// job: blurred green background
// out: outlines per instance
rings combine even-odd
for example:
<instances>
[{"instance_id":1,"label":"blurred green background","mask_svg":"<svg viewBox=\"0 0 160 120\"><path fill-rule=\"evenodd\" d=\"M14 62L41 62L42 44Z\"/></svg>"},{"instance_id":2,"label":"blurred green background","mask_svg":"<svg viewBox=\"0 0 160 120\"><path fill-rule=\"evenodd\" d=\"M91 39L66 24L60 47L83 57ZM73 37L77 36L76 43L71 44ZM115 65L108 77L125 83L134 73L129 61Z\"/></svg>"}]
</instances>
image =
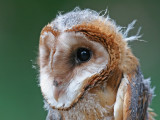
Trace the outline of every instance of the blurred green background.
<instances>
[{"instance_id":1,"label":"blurred green background","mask_svg":"<svg viewBox=\"0 0 160 120\"><path fill-rule=\"evenodd\" d=\"M84 8L90 8L99 11L108 8L109 12L111 18L115 19L118 24L122 26L127 26L132 20L137 19L138 21L132 34L136 34L136 30L137 30L139 26L143 26L141 32L143 35L142 39L147 42L134 41L129 44L132 48L134 53L140 60L142 70L144 74L145 78L151 77L152 81L152 86L156 86L155 94L157 95L153 100L151 106L157 114L160 113L160 93L159 95L160 87L160 36L160 1L158 0L117 0L69 0L71 1L63 0L57 0L59 1L50 0L0 0L0 120L44 120L46 116L46 112L43 108L43 99L40 90L38 86L38 70L33 69L32 66L36 59L38 50L38 45L40 32L43 27L55 17L58 11L62 11L67 12L78 6L83 9ZM160 120L160 115L156 118Z\"/></svg>"}]
</instances>

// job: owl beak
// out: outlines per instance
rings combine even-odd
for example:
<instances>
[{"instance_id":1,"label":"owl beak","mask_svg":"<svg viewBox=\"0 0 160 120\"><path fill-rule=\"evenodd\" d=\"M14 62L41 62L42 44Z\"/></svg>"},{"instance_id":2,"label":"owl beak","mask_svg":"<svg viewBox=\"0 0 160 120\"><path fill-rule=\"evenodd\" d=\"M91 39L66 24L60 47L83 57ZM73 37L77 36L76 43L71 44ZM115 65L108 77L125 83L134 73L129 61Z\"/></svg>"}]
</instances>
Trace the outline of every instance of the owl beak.
<instances>
[{"instance_id":1,"label":"owl beak","mask_svg":"<svg viewBox=\"0 0 160 120\"><path fill-rule=\"evenodd\" d=\"M60 82L59 84L56 80L53 81L54 89L54 95L53 95L56 101L58 102L59 95L61 91L60 87L59 86Z\"/></svg>"},{"instance_id":2,"label":"owl beak","mask_svg":"<svg viewBox=\"0 0 160 120\"><path fill-rule=\"evenodd\" d=\"M57 87L55 87L54 92L54 99L58 102L60 90L59 91Z\"/></svg>"},{"instance_id":3,"label":"owl beak","mask_svg":"<svg viewBox=\"0 0 160 120\"><path fill-rule=\"evenodd\" d=\"M62 87L58 86L59 87L54 86L54 90L53 95L54 99L58 102L58 100L63 93L64 93L64 89Z\"/></svg>"}]
</instances>

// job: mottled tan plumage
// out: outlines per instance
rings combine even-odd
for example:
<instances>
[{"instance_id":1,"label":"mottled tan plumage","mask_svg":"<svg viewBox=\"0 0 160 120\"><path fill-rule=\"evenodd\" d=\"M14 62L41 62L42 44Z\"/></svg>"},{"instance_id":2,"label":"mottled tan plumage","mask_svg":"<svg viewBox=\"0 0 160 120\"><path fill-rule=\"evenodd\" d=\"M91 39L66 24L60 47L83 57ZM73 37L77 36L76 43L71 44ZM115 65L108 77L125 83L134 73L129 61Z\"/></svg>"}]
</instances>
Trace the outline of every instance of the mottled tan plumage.
<instances>
[{"instance_id":1,"label":"mottled tan plumage","mask_svg":"<svg viewBox=\"0 0 160 120\"><path fill-rule=\"evenodd\" d=\"M128 37L127 35L129 31L134 26L135 21L132 22L125 31L115 25L114 21L107 17L101 16L96 12L88 9L82 10L77 8L74 10L64 15L60 15L52 22L43 28L40 38L39 51L40 79L40 84L43 95L45 99L45 106L48 111L47 119L50 120L60 119L65 120L102 120L106 119L117 120L122 120L132 119L134 120L153 119L154 114L149 115L147 110L153 95L153 89L150 88L150 79L145 80L140 70L138 61L131 51L127 44L128 41L138 39L139 35ZM93 53L89 61L76 64L76 53L75 51L82 47L88 49Z\"/></svg>"}]
</instances>

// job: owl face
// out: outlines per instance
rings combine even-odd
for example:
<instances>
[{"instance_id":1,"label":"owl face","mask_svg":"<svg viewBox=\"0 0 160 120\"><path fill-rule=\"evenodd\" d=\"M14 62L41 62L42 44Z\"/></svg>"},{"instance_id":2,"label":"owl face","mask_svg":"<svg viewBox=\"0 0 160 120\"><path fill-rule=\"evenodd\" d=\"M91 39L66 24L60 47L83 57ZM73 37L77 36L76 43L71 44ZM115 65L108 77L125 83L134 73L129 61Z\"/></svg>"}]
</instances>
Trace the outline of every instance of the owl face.
<instances>
[{"instance_id":1,"label":"owl face","mask_svg":"<svg viewBox=\"0 0 160 120\"><path fill-rule=\"evenodd\" d=\"M121 28L116 26L114 22L109 17L105 18L103 16L99 16L99 13L88 9L84 10L76 9L71 12L59 16L49 24L43 28L40 38L39 51L40 75L40 84L42 93L45 99L50 105L53 108L61 109L65 110L71 108L80 98L86 91L98 84L102 81L107 80L108 76L112 75L115 70L117 70L125 73L129 73L134 71L137 69L138 61L127 46L126 40L138 39L139 36L133 36L126 39L128 32L133 26L135 22L131 23L123 35Z\"/></svg>"},{"instance_id":2,"label":"owl face","mask_svg":"<svg viewBox=\"0 0 160 120\"><path fill-rule=\"evenodd\" d=\"M40 84L42 92L44 96L47 101L52 107L60 109L64 109L68 108L77 101L79 97L83 94L84 94L84 89L88 83L92 81L91 77L100 72L108 67L105 65L107 65L109 61L109 55L106 49L100 43L92 41L85 37L86 36L81 33L77 32L64 32L60 33L56 36L51 32L53 31L46 31L41 35L40 52L40 57L39 55L40 63Z\"/></svg>"}]
</instances>

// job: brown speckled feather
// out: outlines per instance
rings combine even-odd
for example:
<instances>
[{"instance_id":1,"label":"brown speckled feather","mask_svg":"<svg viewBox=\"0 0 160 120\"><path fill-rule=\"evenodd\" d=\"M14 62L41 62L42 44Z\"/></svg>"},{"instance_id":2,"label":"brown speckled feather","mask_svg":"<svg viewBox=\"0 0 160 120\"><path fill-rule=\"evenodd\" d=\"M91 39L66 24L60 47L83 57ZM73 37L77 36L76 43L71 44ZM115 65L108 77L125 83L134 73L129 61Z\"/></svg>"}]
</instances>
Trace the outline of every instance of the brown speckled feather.
<instances>
[{"instance_id":1,"label":"brown speckled feather","mask_svg":"<svg viewBox=\"0 0 160 120\"><path fill-rule=\"evenodd\" d=\"M150 103L153 95L153 91L150 87L149 84L150 81L144 79L139 67L138 66L136 73L132 75L129 75L129 82L127 92L129 97L128 98L125 102L128 104L127 107L124 112L126 112L126 114L124 114L125 119L138 120L147 120L151 117L148 117L148 112L147 110Z\"/></svg>"}]
</instances>

